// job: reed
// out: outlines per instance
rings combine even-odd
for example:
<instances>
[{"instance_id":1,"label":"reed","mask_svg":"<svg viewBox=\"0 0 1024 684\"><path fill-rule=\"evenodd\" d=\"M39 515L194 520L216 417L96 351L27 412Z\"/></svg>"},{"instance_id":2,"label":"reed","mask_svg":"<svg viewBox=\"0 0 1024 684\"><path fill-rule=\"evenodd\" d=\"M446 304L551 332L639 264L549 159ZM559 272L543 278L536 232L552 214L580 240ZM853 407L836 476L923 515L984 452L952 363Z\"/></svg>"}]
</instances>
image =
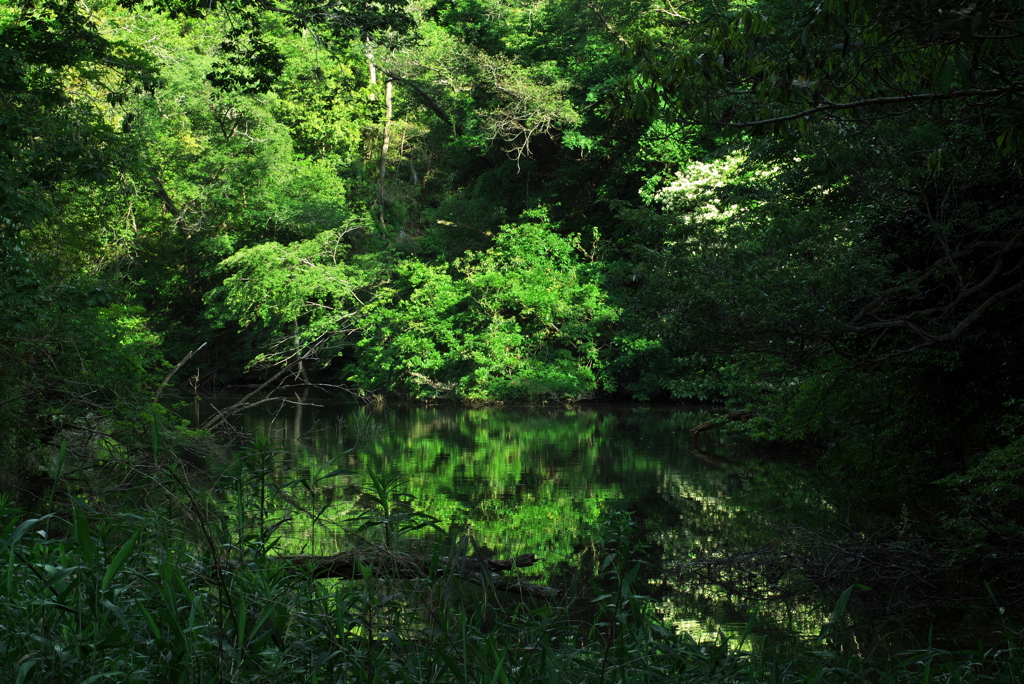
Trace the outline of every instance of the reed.
<instances>
[{"instance_id":1,"label":"reed","mask_svg":"<svg viewBox=\"0 0 1024 684\"><path fill-rule=\"evenodd\" d=\"M953 652L927 646L883 663L871 663L840 648L843 599L816 643L795 651L752 640L753 621L742 636L700 642L665 625L637 585L643 557L627 514L611 513L595 533L600 558L595 592L566 592L558 601L516 601L487 583L465 581L451 570L452 559L474 550L470 541L438 541L429 553L434 571L416 579L399 579L364 565L356 580L312 579L309 573L276 558L271 519L307 514L300 507L284 512L271 491L281 483L273 472L271 446L261 445L243 454L224 477L230 511L213 513L208 500L176 468L162 468L160 486L181 504L103 513L77 497L50 497L51 511L34 517L0 497L0 558L4 559L0 603L0 679L18 684L25 682L446 682L507 684L533 682L769 682L783 684L802 682L1016 682L1024 670L1017 633L1005 627L1000 645ZM413 542L410 533L438 522L418 511L398 480L375 475L365 496L374 505L349 521L359 540L396 552ZM584 600L593 603L589 611L578 610Z\"/></svg>"}]
</instances>

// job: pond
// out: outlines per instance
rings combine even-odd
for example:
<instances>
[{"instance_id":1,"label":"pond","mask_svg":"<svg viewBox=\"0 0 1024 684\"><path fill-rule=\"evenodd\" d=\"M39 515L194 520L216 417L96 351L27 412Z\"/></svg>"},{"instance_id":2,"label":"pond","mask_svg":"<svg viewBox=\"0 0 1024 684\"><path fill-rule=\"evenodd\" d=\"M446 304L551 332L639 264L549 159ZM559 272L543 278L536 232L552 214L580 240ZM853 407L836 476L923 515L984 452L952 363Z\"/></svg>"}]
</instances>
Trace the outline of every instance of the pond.
<instances>
[{"instance_id":1,"label":"pond","mask_svg":"<svg viewBox=\"0 0 1024 684\"><path fill-rule=\"evenodd\" d=\"M651 406L497 407L481 408L397 405L371 406L330 398L294 397L286 403L270 402L240 413L233 423L243 431L268 438L275 448L274 484L290 486L309 515L285 520L277 530L289 552L329 554L348 546L352 517L367 508L363 492L372 473L400 478L414 508L436 518L442 528L458 535L471 535L476 544L502 559L532 552L543 560L528 571L540 581L592 561L599 524L615 511L628 511L651 561L647 587L669 622L697 637L741 632L756 612L760 630L793 635L814 635L827 616L815 605L787 602L748 604L714 586L690 586L663 570L699 556L767 544L790 524L812 525L835 510L814 474L789 459L748 453L713 432L704 432L698 449L689 430L709 417L706 412ZM194 398L176 408L197 423L238 399L232 396Z\"/></svg>"}]
</instances>

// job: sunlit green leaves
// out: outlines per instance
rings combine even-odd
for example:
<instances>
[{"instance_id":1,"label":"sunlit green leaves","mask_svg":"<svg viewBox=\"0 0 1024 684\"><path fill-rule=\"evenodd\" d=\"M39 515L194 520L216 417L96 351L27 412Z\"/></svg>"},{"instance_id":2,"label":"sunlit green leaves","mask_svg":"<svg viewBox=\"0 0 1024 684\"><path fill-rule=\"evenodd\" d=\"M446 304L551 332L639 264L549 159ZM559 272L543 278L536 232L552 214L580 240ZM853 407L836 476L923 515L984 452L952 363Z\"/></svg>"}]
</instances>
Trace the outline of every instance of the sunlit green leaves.
<instances>
[{"instance_id":1,"label":"sunlit green leaves","mask_svg":"<svg viewBox=\"0 0 1024 684\"><path fill-rule=\"evenodd\" d=\"M236 320L242 327L256 325L266 330L271 340L290 339L289 352L301 344L325 335L332 336L352 328L352 318L361 308L360 291L367 287L373 269L359 270L346 261L348 247L344 241L345 229L323 232L311 240L296 242L286 246L272 241L241 250L222 262L221 267L232 274L208 295L212 315L225 320ZM355 221L349 229L358 227Z\"/></svg>"},{"instance_id":2,"label":"sunlit green leaves","mask_svg":"<svg viewBox=\"0 0 1024 684\"><path fill-rule=\"evenodd\" d=\"M367 310L362 329L361 354L353 380L364 386L401 390L420 397L448 396L479 400L570 397L593 392L599 384L598 334L617 315L580 261L577 242L559 236L543 223L525 223L506 227L488 251L467 254L450 270L409 260L398 268L406 285L387 297L379 297Z\"/></svg>"}]
</instances>

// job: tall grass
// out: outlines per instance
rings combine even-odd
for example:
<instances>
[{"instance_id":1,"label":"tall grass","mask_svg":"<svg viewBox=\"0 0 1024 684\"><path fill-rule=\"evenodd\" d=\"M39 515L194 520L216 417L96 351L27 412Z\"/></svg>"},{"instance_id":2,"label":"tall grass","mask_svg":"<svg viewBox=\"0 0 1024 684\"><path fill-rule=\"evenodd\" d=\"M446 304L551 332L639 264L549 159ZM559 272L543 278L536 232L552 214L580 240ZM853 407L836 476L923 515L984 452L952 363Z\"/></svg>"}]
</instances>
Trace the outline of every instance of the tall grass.
<instances>
[{"instance_id":1,"label":"tall grass","mask_svg":"<svg viewBox=\"0 0 1024 684\"><path fill-rule=\"evenodd\" d=\"M271 492L275 485L272 448L264 444L241 455L226 477L227 505L218 508L175 467L161 468L159 486L179 504L102 514L85 501L66 496L66 504L34 518L0 498L0 678L6 682L48 681L101 682L502 682L1013 682L1024 669L1015 634L1007 631L999 648L956 652L925 648L884 664L870 664L837 648L841 605L817 644L798 653L749 644L750 633L701 643L666 626L637 587L640 554L627 515L611 514L595 533L602 555L595 590L551 602L530 602L496 591L486 582L466 582L450 571L452 559L473 549L466 541L439 544L430 552L437 571L415 580L398 580L364 566L360 578L351 581L314 580L303 569L276 559L275 522L283 515L317 515L300 509L283 512ZM374 477L365 498L374 505L349 522L363 542L398 551L408 546L410 532L437 522L422 514L394 478Z\"/></svg>"}]
</instances>

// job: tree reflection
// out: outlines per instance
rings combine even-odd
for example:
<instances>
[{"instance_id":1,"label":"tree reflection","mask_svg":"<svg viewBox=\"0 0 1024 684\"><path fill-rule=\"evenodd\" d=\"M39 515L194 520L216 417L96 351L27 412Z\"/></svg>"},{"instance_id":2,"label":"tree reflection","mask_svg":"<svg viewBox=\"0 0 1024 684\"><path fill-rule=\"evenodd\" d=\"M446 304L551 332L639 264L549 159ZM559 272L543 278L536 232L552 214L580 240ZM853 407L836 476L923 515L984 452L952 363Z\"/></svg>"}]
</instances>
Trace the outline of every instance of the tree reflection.
<instances>
[{"instance_id":1,"label":"tree reflection","mask_svg":"<svg viewBox=\"0 0 1024 684\"><path fill-rule=\"evenodd\" d=\"M642 408L545 408L371 407L307 399L275 411L255 410L243 416L245 430L273 439L287 451L289 477L305 486L288 490L310 514L281 526L284 551L326 554L337 552L352 542L349 521L368 505L364 492L370 472L402 480L417 509L438 519L454 535L471 535L481 547L503 557L534 552L544 559L529 571L542 579L568 567L584 575L596 573L587 552L598 524L611 508L628 511L650 551L650 566L640 575L668 618L681 628L702 633L741 632L755 610L750 602L717 586L690 586L664 569L696 557L766 544L796 518L806 525L828 513L830 506L811 474L797 466L746 454L722 437L705 433L699 449L695 449L689 430L707 417L699 413ZM819 610L789 602L758 604L759 620L776 631L810 632L823 619Z\"/></svg>"}]
</instances>

